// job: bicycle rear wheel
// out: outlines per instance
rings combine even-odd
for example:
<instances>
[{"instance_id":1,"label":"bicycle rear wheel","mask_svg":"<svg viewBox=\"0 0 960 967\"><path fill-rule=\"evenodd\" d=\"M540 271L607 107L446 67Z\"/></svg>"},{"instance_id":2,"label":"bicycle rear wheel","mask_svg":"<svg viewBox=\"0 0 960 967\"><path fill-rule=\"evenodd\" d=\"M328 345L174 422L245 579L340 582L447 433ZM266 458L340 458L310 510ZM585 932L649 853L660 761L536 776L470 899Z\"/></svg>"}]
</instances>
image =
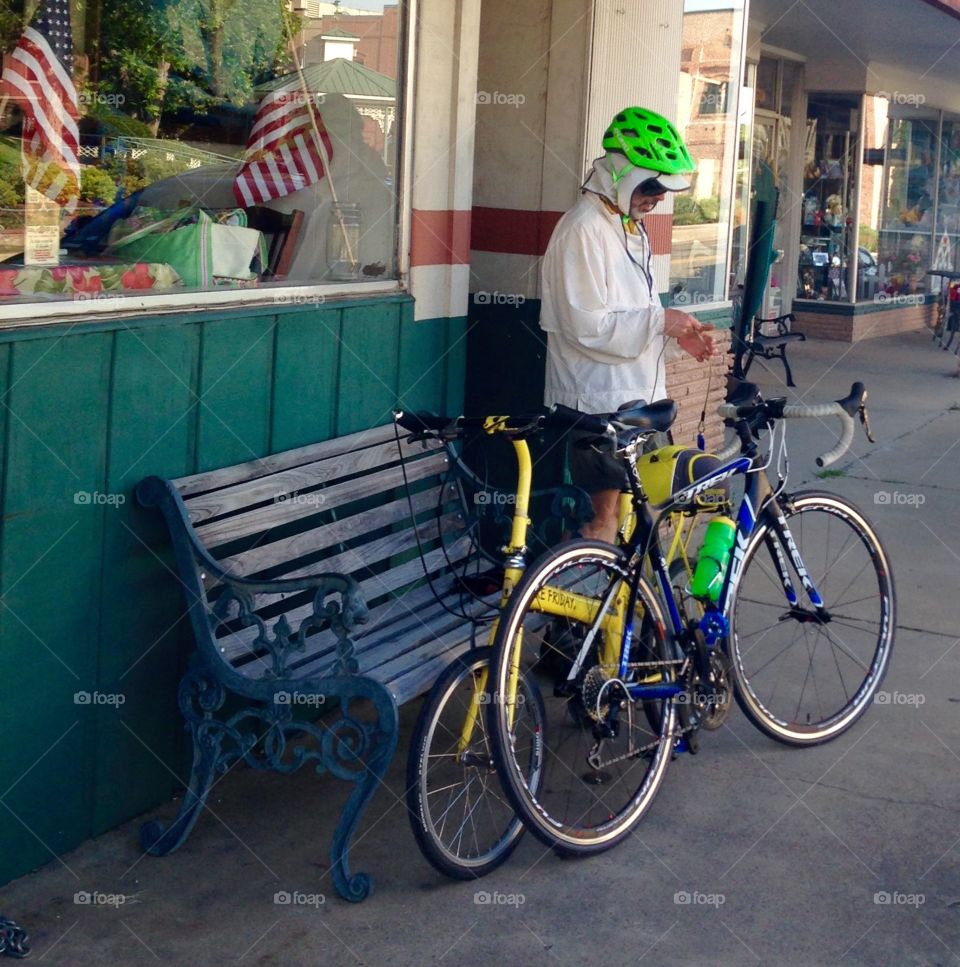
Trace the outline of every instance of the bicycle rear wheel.
<instances>
[{"instance_id":1,"label":"bicycle rear wheel","mask_svg":"<svg viewBox=\"0 0 960 967\"><path fill-rule=\"evenodd\" d=\"M448 666L424 701L413 735L407 765L407 808L412 830L423 855L439 871L452 878L469 880L481 877L503 863L514 850L525 830L505 797L495 773L483 706L490 697L489 690L479 691L481 679L489 664L492 648L473 648ZM533 681L523 677L519 686L518 732L532 738L541 729L544 713L542 701ZM542 772L538 760L539 748L532 742L519 744L518 752L535 785ZM467 723L473 695L479 695L481 705L472 726ZM460 748L465 726L468 739L464 748Z\"/></svg>"},{"instance_id":2,"label":"bicycle rear wheel","mask_svg":"<svg viewBox=\"0 0 960 967\"><path fill-rule=\"evenodd\" d=\"M623 686L639 682L662 683L670 681L680 664L669 662L660 607L646 584L629 570L624 551L602 542L581 540L563 544L527 569L500 618L490 673L490 690L502 698L487 708L497 772L509 799L529 830L561 853L584 855L608 849L625 838L648 810L665 775L676 733L676 709L673 697L630 699ZM613 665L602 654L599 637L605 632L597 619L549 618L539 610L541 600L572 614L577 599L607 619L616 607L615 599L605 604L608 590L638 579L631 666L623 684L615 678L622 642L612 649ZM545 717L541 733L543 777L529 773L523 753L523 732L511 718L510 691L511 669L519 667L520 680L535 680L544 699ZM586 649L586 660L571 679L572 657ZM585 646L591 626L601 627L591 645Z\"/></svg>"},{"instance_id":3,"label":"bicycle rear wheel","mask_svg":"<svg viewBox=\"0 0 960 967\"><path fill-rule=\"evenodd\" d=\"M846 500L826 493L807 491L783 500L782 511L799 557L822 600L825 615L819 611L800 582L796 564L788 564L788 578L799 599L795 606L788 603L777 560L790 561L791 555L771 520L762 521L750 538L743 557L742 575L730 607L730 654L737 701L752 723L772 738L791 745L812 745L831 740L845 731L867 710L888 666L895 634L895 595L889 561L880 540L862 513Z\"/></svg>"}]
</instances>

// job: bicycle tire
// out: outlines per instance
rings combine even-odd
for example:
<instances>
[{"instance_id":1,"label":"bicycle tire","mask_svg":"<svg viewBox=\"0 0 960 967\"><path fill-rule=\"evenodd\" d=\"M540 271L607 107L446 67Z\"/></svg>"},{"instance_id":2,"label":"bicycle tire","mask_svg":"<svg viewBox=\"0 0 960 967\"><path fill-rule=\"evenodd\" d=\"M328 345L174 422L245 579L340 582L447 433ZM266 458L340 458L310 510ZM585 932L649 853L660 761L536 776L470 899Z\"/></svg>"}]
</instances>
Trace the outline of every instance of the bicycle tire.
<instances>
[{"instance_id":1,"label":"bicycle tire","mask_svg":"<svg viewBox=\"0 0 960 967\"><path fill-rule=\"evenodd\" d=\"M473 648L452 662L438 679L422 705L413 734L407 762L406 806L412 830L422 854L437 871L457 880L474 880L499 867L513 853L525 830L503 794L493 768L482 707L474 727L476 741L471 743L471 751L491 763L487 768L475 758L467 764L456 756L457 743L477 672L489 666L491 647ZM523 682L526 712L542 722L543 704L534 684ZM443 788L446 780L452 780L451 792ZM448 827L447 819L453 810L453 819ZM471 832L463 836L469 822ZM455 792L460 778L460 792ZM462 809L455 808L462 799Z\"/></svg>"},{"instance_id":2,"label":"bicycle tire","mask_svg":"<svg viewBox=\"0 0 960 967\"><path fill-rule=\"evenodd\" d=\"M826 623L811 617L815 611L791 564L789 573L799 599L799 608L790 609L774 563L775 547L782 547L771 520L762 520L750 538L743 554L742 575L730 605L730 631L728 647L737 702L749 720L765 734L788 745L807 746L829 741L849 729L867 710L886 672L894 643L896 612L895 591L887 554L868 519L846 499L821 491L804 491L785 499L780 506L803 563L831 616ZM828 683L826 670L817 675L813 665L820 645L821 666L835 669L840 683ZM844 679L844 667L851 681L860 676L857 665L864 675L855 688ZM775 663L776 683L767 684ZM801 637L806 648L794 647Z\"/></svg>"},{"instance_id":3,"label":"bicycle tire","mask_svg":"<svg viewBox=\"0 0 960 967\"><path fill-rule=\"evenodd\" d=\"M488 705L489 728L498 775L509 800L529 831L563 855L587 855L608 850L628 836L650 807L665 776L676 734L676 706L673 698L663 698L657 728L650 728L649 711L640 700L626 700L601 667L593 649L588 664L574 680L539 681L549 674L542 666L540 647L546 616L536 610L535 599L544 587L553 593L576 592L595 597L612 581L636 581L640 636L631 661L648 661L648 665L633 674L672 676L678 666L666 663L668 653L661 608L642 575L631 573L624 550L600 541L578 540L566 543L540 557L526 572L512 593L498 624L490 673L490 688L507 697L513 645L520 640L522 677L536 680L544 700L546 715L541 737L544 770L537 783L529 781L516 754L507 701ZM606 739L600 764L590 764L586 757L614 705L621 724L617 736ZM604 693L608 696L607 713L601 714ZM578 622L563 618L573 631Z\"/></svg>"}]
</instances>

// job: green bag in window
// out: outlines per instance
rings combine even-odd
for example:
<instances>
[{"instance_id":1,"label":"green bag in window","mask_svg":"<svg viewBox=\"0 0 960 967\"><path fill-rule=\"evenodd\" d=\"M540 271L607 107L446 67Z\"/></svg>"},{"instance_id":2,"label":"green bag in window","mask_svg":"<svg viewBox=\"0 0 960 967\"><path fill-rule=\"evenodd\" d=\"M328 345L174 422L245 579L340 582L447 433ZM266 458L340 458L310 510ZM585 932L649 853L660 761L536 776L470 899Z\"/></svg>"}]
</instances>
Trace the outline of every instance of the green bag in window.
<instances>
[{"instance_id":1,"label":"green bag in window","mask_svg":"<svg viewBox=\"0 0 960 967\"><path fill-rule=\"evenodd\" d=\"M261 232L246 227L246 213L239 209L224 215L236 224L220 224L202 210L196 212L196 221L183 222L194 215L180 212L116 239L110 245L110 253L126 260L168 264L177 272L187 287L210 288L220 280L250 281L257 277L251 266L259 253L261 266L266 264L266 245Z\"/></svg>"}]
</instances>

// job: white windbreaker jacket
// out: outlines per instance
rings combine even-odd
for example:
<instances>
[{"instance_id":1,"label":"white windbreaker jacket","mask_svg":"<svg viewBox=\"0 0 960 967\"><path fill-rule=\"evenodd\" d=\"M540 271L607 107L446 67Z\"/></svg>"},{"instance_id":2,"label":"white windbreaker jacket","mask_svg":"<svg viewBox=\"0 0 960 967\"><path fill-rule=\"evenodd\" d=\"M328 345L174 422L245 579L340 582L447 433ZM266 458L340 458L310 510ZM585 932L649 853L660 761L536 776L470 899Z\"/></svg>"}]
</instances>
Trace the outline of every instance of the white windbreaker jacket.
<instances>
[{"instance_id":1,"label":"white windbreaker jacket","mask_svg":"<svg viewBox=\"0 0 960 967\"><path fill-rule=\"evenodd\" d=\"M618 205L618 197L628 205L633 188L627 175L615 188L608 168L609 156L598 160L586 185L588 192L559 221L549 243L542 263L542 301L540 327L548 333L546 370L545 405L562 404L587 412L611 412L628 400L641 399L649 402L666 396L664 377L667 341L677 348L668 353L672 359L679 347L664 335L664 313L651 267L652 255L645 231L634 234L625 231L618 215L610 211L594 191ZM626 244L635 262L627 257Z\"/></svg>"}]
</instances>

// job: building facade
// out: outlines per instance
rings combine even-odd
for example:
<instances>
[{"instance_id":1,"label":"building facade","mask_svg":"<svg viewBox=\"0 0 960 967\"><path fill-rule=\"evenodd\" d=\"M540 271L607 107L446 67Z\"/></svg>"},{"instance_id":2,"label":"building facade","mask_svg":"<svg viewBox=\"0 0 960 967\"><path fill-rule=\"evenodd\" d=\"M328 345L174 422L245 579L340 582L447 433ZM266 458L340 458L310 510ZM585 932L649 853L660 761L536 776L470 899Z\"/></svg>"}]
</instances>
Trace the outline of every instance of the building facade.
<instances>
[{"instance_id":1,"label":"building facade","mask_svg":"<svg viewBox=\"0 0 960 967\"><path fill-rule=\"evenodd\" d=\"M9 780L0 817L0 882L43 864L82 841L158 805L179 789L186 748L175 692L191 642L161 522L133 505L132 488L148 474L175 478L385 423L396 406L454 412L530 408L542 400L544 348L539 327L539 261L559 216L573 204L611 116L627 103L641 103L676 118L700 163L690 196L668 199L648 220L661 298L724 327L746 263L751 184L763 166L781 188L778 249L768 308L794 311L810 333L848 339L924 323L933 259L956 261L960 96L943 30L960 24L960 2L908 0L920 32L888 39L867 7L904 8L855 0L858 36L849 39L829 3L810 0L786 16L774 0L661 0L616 4L571 0L411 0L366 9L297 0L291 22L250 10L223 24L178 20L175 2L163 22L123 20L120 0L88 0L73 9L71 61L80 173L62 184L27 109L12 92L0 116L0 241L0 552L0 644L5 686L0 708L0 770ZM667 371L669 390L682 403L677 438L691 441L702 409L711 412L723 393L724 360L709 369L682 361ZM0 23L6 65L12 64L36 4ZM273 135L277 119L305 143Z\"/></svg>"}]
</instances>

